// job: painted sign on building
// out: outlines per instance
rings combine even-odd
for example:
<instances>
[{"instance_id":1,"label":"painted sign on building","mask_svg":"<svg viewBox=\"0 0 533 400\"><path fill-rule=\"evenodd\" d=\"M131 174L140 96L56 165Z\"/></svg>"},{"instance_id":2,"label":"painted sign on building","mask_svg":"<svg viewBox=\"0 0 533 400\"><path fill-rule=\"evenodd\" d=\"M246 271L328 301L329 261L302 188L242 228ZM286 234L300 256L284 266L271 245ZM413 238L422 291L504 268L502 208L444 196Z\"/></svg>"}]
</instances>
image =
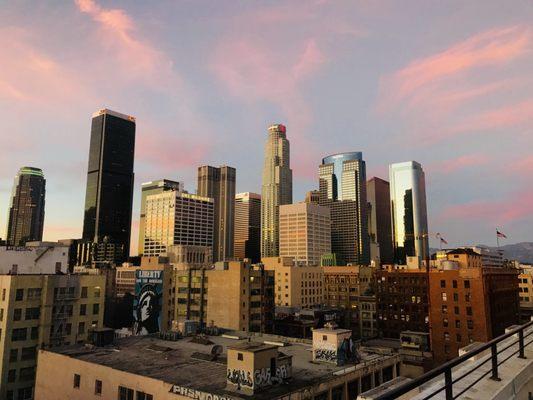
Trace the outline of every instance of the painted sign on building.
<instances>
[{"instance_id":1,"label":"painted sign on building","mask_svg":"<svg viewBox=\"0 0 533 400\"><path fill-rule=\"evenodd\" d=\"M133 333L136 335L144 335L159 332L161 325L161 313L163 286L163 270L136 270L135 287L135 296L133 308L134 320Z\"/></svg>"},{"instance_id":2,"label":"painted sign on building","mask_svg":"<svg viewBox=\"0 0 533 400\"><path fill-rule=\"evenodd\" d=\"M233 398L225 395L221 395L203 392L198 390L193 389L177 385L173 385L170 389L170 393L197 400L231 400Z\"/></svg>"}]
</instances>

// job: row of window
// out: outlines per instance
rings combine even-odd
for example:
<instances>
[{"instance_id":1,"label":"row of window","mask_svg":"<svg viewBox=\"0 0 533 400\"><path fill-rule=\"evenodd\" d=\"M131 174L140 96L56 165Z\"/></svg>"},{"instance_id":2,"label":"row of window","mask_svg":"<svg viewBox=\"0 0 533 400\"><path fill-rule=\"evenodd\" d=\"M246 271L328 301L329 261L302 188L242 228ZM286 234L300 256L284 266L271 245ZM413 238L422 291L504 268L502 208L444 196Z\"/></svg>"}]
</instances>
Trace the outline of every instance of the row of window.
<instances>
[{"instance_id":1,"label":"row of window","mask_svg":"<svg viewBox=\"0 0 533 400\"><path fill-rule=\"evenodd\" d=\"M118 389L118 400L153 400L153 395L140 391L135 391L127 387L119 386ZM94 394L98 396L102 396L103 384L101 380L96 379L94 383ZM73 381L73 388L80 389L81 385L81 375L78 374L74 374Z\"/></svg>"}]
</instances>

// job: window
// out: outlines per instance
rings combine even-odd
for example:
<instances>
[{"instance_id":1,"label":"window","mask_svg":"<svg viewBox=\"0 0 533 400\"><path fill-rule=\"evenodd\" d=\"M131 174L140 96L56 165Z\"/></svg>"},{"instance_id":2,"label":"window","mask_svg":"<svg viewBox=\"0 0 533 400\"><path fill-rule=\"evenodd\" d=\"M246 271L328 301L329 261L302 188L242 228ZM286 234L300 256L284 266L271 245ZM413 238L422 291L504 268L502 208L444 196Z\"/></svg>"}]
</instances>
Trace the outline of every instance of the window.
<instances>
[{"instance_id":1,"label":"window","mask_svg":"<svg viewBox=\"0 0 533 400\"><path fill-rule=\"evenodd\" d=\"M240 361L244 360L243 359L243 355L242 353L238 353L237 355L237 359Z\"/></svg>"},{"instance_id":2,"label":"window","mask_svg":"<svg viewBox=\"0 0 533 400\"><path fill-rule=\"evenodd\" d=\"M442 292L441 295L442 301L447 301L447 294L446 292Z\"/></svg>"},{"instance_id":3,"label":"window","mask_svg":"<svg viewBox=\"0 0 533 400\"><path fill-rule=\"evenodd\" d=\"M18 328L12 330L12 341L23 341L27 339L27 329L25 328Z\"/></svg>"},{"instance_id":4,"label":"window","mask_svg":"<svg viewBox=\"0 0 533 400\"><path fill-rule=\"evenodd\" d=\"M470 282L469 280L465 280L464 283L464 287L465 289L469 289L470 287Z\"/></svg>"},{"instance_id":5,"label":"window","mask_svg":"<svg viewBox=\"0 0 533 400\"><path fill-rule=\"evenodd\" d=\"M442 313L447 313L447 306L446 305L442 305Z\"/></svg>"},{"instance_id":6,"label":"window","mask_svg":"<svg viewBox=\"0 0 533 400\"><path fill-rule=\"evenodd\" d=\"M81 290L81 298L87 298L88 288L89 287L82 287Z\"/></svg>"},{"instance_id":7,"label":"window","mask_svg":"<svg viewBox=\"0 0 533 400\"><path fill-rule=\"evenodd\" d=\"M462 338L460 334L456 334L456 340L459 344L461 342Z\"/></svg>"},{"instance_id":8,"label":"window","mask_svg":"<svg viewBox=\"0 0 533 400\"><path fill-rule=\"evenodd\" d=\"M138 391L136 394L136 400L153 400L153 395Z\"/></svg>"},{"instance_id":9,"label":"window","mask_svg":"<svg viewBox=\"0 0 533 400\"><path fill-rule=\"evenodd\" d=\"M38 338L39 334L39 328L37 327L32 327L31 330L31 339L33 340Z\"/></svg>"},{"instance_id":10,"label":"window","mask_svg":"<svg viewBox=\"0 0 533 400\"><path fill-rule=\"evenodd\" d=\"M441 288L445 288L446 286L446 282L445 280L441 280L440 283Z\"/></svg>"},{"instance_id":11,"label":"window","mask_svg":"<svg viewBox=\"0 0 533 400\"><path fill-rule=\"evenodd\" d=\"M118 397L119 400L134 400L134 392L132 389L120 386L119 385L118 392L119 396Z\"/></svg>"},{"instance_id":12,"label":"window","mask_svg":"<svg viewBox=\"0 0 533 400\"><path fill-rule=\"evenodd\" d=\"M18 308L16 309L14 309L13 316L13 320L16 321L20 321L22 316L22 309Z\"/></svg>"},{"instance_id":13,"label":"window","mask_svg":"<svg viewBox=\"0 0 533 400\"><path fill-rule=\"evenodd\" d=\"M444 332L444 340L449 341L450 339L450 337L449 332Z\"/></svg>"},{"instance_id":14,"label":"window","mask_svg":"<svg viewBox=\"0 0 533 400\"><path fill-rule=\"evenodd\" d=\"M87 305L85 304L81 304L80 307L79 315L81 316L85 316L86 315L86 311Z\"/></svg>"},{"instance_id":15,"label":"window","mask_svg":"<svg viewBox=\"0 0 533 400\"><path fill-rule=\"evenodd\" d=\"M446 318L444 319L443 320L443 327L448 327L448 323L449 323L447 318Z\"/></svg>"},{"instance_id":16,"label":"window","mask_svg":"<svg viewBox=\"0 0 533 400\"><path fill-rule=\"evenodd\" d=\"M12 369L8 371L8 376L7 381L10 382L15 382L16 378L16 369Z\"/></svg>"},{"instance_id":17,"label":"window","mask_svg":"<svg viewBox=\"0 0 533 400\"><path fill-rule=\"evenodd\" d=\"M17 289L16 292L15 300L18 301L22 301L24 296L24 289Z\"/></svg>"},{"instance_id":18,"label":"window","mask_svg":"<svg viewBox=\"0 0 533 400\"><path fill-rule=\"evenodd\" d=\"M38 307L34 307L30 308L26 308L25 313L25 320L38 320L40 317L40 308Z\"/></svg>"},{"instance_id":19,"label":"window","mask_svg":"<svg viewBox=\"0 0 533 400\"><path fill-rule=\"evenodd\" d=\"M467 305L466 310L467 315L471 316L472 314L472 307L468 306Z\"/></svg>"},{"instance_id":20,"label":"window","mask_svg":"<svg viewBox=\"0 0 533 400\"><path fill-rule=\"evenodd\" d=\"M10 350L10 354L9 361L12 362L16 362L18 359L18 349L12 349Z\"/></svg>"},{"instance_id":21,"label":"window","mask_svg":"<svg viewBox=\"0 0 533 400\"><path fill-rule=\"evenodd\" d=\"M93 304L93 315L95 315L99 314L99 304L97 303L95 304Z\"/></svg>"},{"instance_id":22,"label":"window","mask_svg":"<svg viewBox=\"0 0 533 400\"><path fill-rule=\"evenodd\" d=\"M81 376L78 374L74 374L73 383L73 387L76 388L80 388L80 386Z\"/></svg>"},{"instance_id":23,"label":"window","mask_svg":"<svg viewBox=\"0 0 533 400\"><path fill-rule=\"evenodd\" d=\"M467 328L469 329L473 329L473 320L467 320Z\"/></svg>"},{"instance_id":24,"label":"window","mask_svg":"<svg viewBox=\"0 0 533 400\"><path fill-rule=\"evenodd\" d=\"M453 288L457 288L457 281L455 280L453 280L452 285L453 283Z\"/></svg>"},{"instance_id":25,"label":"window","mask_svg":"<svg viewBox=\"0 0 533 400\"><path fill-rule=\"evenodd\" d=\"M28 387L24 388L18 389L17 400L29 400L33 399L33 387Z\"/></svg>"},{"instance_id":26,"label":"window","mask_svg":"<svg viewBox=\"0 0 533 400\"><path fill-rule=\"evenodd\" d=\"M455 326L456 328L460 328L460 320L455 320Z\"/></svg>"},{"instance_id":27,"label":"window","mask_svg":"<svg viewBox=\"0 0 533 400\"><path fill-rule=\"evenodd\" d=\"M28 347L22 348L21 355L21 361L24 360L31 360L36 359L36 346L32 346L34 347Z\"/></svg>"},{"instance_id":28,"label":"window","mask_svg":"<svg viewBox=\"0 0 533 400\"><path fill-rule=\"evenodd\" d=\"M101 290L100 287L94 287L94 297L99 298L101 294Z\"/></svg>"},{"instance_id":29,"label":"window","mask_svg":"<svg viewBox=\"0 0 533 400\"><path fill-rule=\"evenodd\" d=\"M95 380L95 395L101 395L102 393L102 381L98 380Z\"/></svg>"},{"instance_id":30,"label":"window","mask_svg":"<svg viewBox=\"0 0 533 400\"><path fill-rule=\"evenodd\" d=\"M2 301L5 301L6 295L6 291L5 287L2 291Z\"/></svg>"},{"instance_id":31,"label":"window","mask_svg":"<svg viewBox=\"0 0 533 400\"><path fill-rule=\"evenodd\" d=\"M85 322L79 322L78 327L78 334L84 334L85 332Z\"/></svg>"},{"instance_id":32,"label":"window","mask_svg":"<svg viewBox=\"0 0 533 400\"><path fill-rule=\"evenodd\" d=\"M3 307L1 310L0 308L0 321L3 321L4 311Z\"/></svg>"},{"instance_id":33,"label":"window","mask_svg":"<svg viewBox=\"0 0 533 400\"><path fill-rule=\"evenodd\" d=\"M458 293L454 293L453 296L453 300L456 302L458 302L459 297Z\"/></svg>"},{"instance_id":34,"label":"window","mask_svg":"<svg viewBox=\"0 0 533 400\"><path fill-rule=\"evenodd\" d=\"M36 300L41 298L42 289L40 288L29 288L28 291L27 296L28 300Z\"/></svg>"},{"instance_id":35,"label":"window","mask_svg":"<svg viewBox=\"0 0 533 400\"><path fill-rule=\"evenodd\" d=\"M22 382L31 381L35 379L35 367L30 367L22 368L20 369L19 380Z\"/></svg>"},{"instance_id":36,"label":"window","mask_svg":"<svg viewBox=\"0 0 533 400\"><path fill-rule=\"evenodd\" d=\"M454 306L454 312L457 316L459 313L459 308L458 306Z\"/></svg>"}]
</instances>

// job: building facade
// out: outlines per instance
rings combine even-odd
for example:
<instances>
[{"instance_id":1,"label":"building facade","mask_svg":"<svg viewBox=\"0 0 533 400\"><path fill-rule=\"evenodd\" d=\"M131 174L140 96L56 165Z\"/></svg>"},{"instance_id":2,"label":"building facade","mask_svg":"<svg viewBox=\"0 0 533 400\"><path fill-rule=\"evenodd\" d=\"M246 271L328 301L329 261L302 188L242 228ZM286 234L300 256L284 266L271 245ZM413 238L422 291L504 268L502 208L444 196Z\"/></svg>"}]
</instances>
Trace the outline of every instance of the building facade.
<instances>
[{"instance_id":1,"label":"building facade","mask_svg":"<svg viewBox=\"0 0 533 400\"><path fill-rule=\"evenodd\" d=\"M431 346L434 356L434 360L438 365L459 356L459 349L475 342L487 342L496 337L505 333L505 329L519 322L518 276L519 272L515 269L501 267L482 267L482 256L469 249L458 249L447 252L447 259L441 259L429 273L431 341Z\"/></svg>"},{"instance_id":2,"label":"building facade","mask_svg":"<svg viewBox=\"0 0 533 400\"><path fill-rule=\"evenodd\" d=\"M19 399L32 399L37 359L38 348L50 348L70 344L83 343L87 340L89 329L103 327L105 276L76 274L58 275L34 274L30 275L0 275L0 334L0 398L12 400Z\"/></svg>"},{"instance_id":3,"label":"building facade","mask_svg":"<svg viewBox=\"0 0 533 400\"><path fill-rule=\"evenodd\" d=\"M308 308L315 306L321 306L324 302L323 277L322 268L314 266L296 265L293 257L269 257L261 259L265 269L274 273L275 285L275 305L279 307L285 307Z\"/></svg>"},{"instance_id":4,"label":"building facade","mask_svg":"<svg viewBox=\"0 0 533 400\"><path fill-rule=\"evenodd\" d=\"M235 218L234 257L237 259L242 260L246 258L250 259L254 263L259 263L261 256L261 195L254 193L247 192L241 193L235 195Z\"/></svg>"},{"instance_id":5,"label":"building facade","mask_svg":"<svg viewBox=\"0 0 533 400\"><path fill-rule=\"evenodd\" d=\"M207 166L202 166L198 168L197 192L198 196L213 198L214 202L214 223L213 246L213 261L219 261L229 260L233 258L234 246L235 203L236 173L235 168L226 166L217 167Z\"/></svg>"},{"instance_id":6,"label":"building facade","mask_svg":"<svg viewBox=\"0 0 533 400\"><path fill-rule=\"evenodd\" d=\"M368 234L367 217L366 172L366 165L361 152L352 152L332 155L324 158L319 168L320 205L330 207L331 225L331 243L332 251L340 262L364 265L368 265L370 261L370 243Z\"/></svg>"},{"instance_id":7,"label":"building facade","mask_svg":"<svg viewBox=\"0 0 533 400\"><path fill-rule=\"evenodd\" d=\"M394 253L395 262L399 264L405 264L407 257L418 257L420 261L429 259L429 246L425 181L425 175L421 165L415 161L390 164L389 170L390 182L391 212Z\"/></svg>"},{"instance_id":8,"label":"building facade","mask_svg":"<svg viewBox=\"0 0 533 400\"><path fill-rule=\"evenodd\" d=\"M83 230L83 239L87 241L101 242L105 238L124 247L123 261L129 256L134 177L134 161L136 121L134 117L104 109L93 114L92 120L90 144Z\"/></svg>"},{"instance_id":9,"label":"building facade","mask_svg":"<svg viewBox=\"0 0 533 400\"><path fill-rule=\"evenodd\" d=\"M144 246L145 238L144 234L145 230L146 208L146 200L148 195L158 194L167 191L183 191L184 187L182 182L180 182L164 179L144 183L142 183L141 188L140 218L139 223L138 253L141 257L144 253Z\"/></svg>"},{"instance_id":10,"label":"building facade","mask_svg":"<svg viewBox=\"0 0 533 400\"><path fill-rule=\"evenodd\" d=\"M174 245L182 245L205 246L212 248L213 240L214 212L214 199L179 191L167 191L159 194L147 196L146 205L145 239L144 250L144 256L152 256L165 255L168 247Z\"/></svg>"},{"instance_id":11,"label":"building facade","mask_svg":"<svg viewBox=\"0 0 533 400\"><path fill-rule=\"evenodd\" d=\"M7 229L7 244L13 246L24 246L27 241L41 241L43 233L45 206L45 186L46 182L42 170L38 168L30 167L22 167L18 172L15 178L10 201Z\"/></svg>"},{"instance_id":12,"label":"building facade","mask_svg":"<svg viewBox=\"0 0 533 400\"><path fill-rule=\"evenodd\" d=\"M279 254L279 205L292 204L292 171L290 167L290 145L286 135L286 127L280 124L269 126L268 133L268 138L265 146L264 163L262 176L261 227L261 257L277 257Z\"/></svg>"},{"instance_id":13,"label":"building facade","mask_svg":"<svg viewBox=\"0 0 533 400\"><path fill-rule=\"evenodd\" d=\"M0 246L0 274L46 274L67 273L69 266L69 247L55 242L26 242L26 246L22 247L8 247Z\"/></svg>"},{"instance_id":14,"label":"building facade","mask_svg":"<svg viewBox=\"0 0 533 400\"><path fill-rule=\"evenodd\" d=\"M428 274L425 269L413 268L400 268L396 266L376 271L377 323L379 333L385 338L399 339L401 332L406 331L429 333L429 293Z\"/></svg>"},{"instance_id":15,"label":"building facade","mask_svg":"<svg viewBox=\"0 0 533 400\"><path fill-rule=\"evenodd\" d=\"M392 229L391 225L390 192L390 183L380 178L374 177L367 182L368 218L368 222L369 234L371 243L377 243L379 251L379 264L389 264L393 263Z\"/></svg>"},{"instance_id":16,"label":"building facade","mask_svg":"<svg viewBox=\"0 0 533 400\"><path fill-rule=\"evenodd\" d=\"M519 279L519 289L520 311L520 318L522 323L526 323L530 320L533 315L533 265L522 264L518 266L520 272Z\"/></svg>"},{"instance_id":17,"label":"building facade","mask_svg":"<svg viewBox=\"0 0 533 400\"><path fill-rule=\"evenodd\" d=\"M306 193L305 200L306 203L310 203L319 204L320 195L320 191L318 190L311 190Z\"/></svg>"},{"instance_id":18,"label":"building facade","mask_svg":"<svg viewBox=\"0 0 533 400\"><path fill-rule=\"evenodd\" d=\"M302 203L283 205L279 207L279 241L280 257L292 257L297 265L321 266L320 265L322 255L331 253L331 225L330 212L329 208L315 204L302 202Z\"/></svg>"}]
</instances>

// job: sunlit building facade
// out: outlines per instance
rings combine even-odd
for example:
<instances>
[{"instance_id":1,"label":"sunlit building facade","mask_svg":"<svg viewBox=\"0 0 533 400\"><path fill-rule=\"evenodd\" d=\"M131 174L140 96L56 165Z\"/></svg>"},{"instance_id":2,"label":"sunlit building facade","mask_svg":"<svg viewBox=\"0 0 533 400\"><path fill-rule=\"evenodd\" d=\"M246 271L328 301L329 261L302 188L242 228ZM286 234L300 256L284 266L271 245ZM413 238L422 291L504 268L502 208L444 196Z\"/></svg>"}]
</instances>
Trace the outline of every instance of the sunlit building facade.
<instances>
[{"instance_id":1,"label":"sunlit building facade","mask_svg":"<svg viewBox=\"0 0 533 400\"><path fill-rule=\"evenodd\" d=\"M366 174L366 165L361 152L348 152L329 156L324 158L319 168L320 205L329 207L331 214L331 243L332 251L341 262L365 265L370 263L370 244L368 232L367 217Z\"/></svg>"},{"instance_id":2,"label":"sunlit building facade","mask_svg":"<svg viewBox=\"0 0 533 400\"><path fill-rule=\"evenodd\" d=\"M290 145L286 135L286 126L278 124L269 127L268 138L265 147L265 153L262 180L261 226L261 257L275 257L279 255L279 205L292 204L292 171L290 167Z\"/></svg>"},{"instance_id":3,"label":"sunlit building facade","mask_svg":"<svg viewBox=\"0 0 533 400\"><path fill-rule=\"evenodd\" d=\"M389 166L390 182L391 210L394 253L395 263L404 264L407 257L418 257L419 261L428 259L429 253L429 247L425 179L425 175L421 165L415 161L401 162Z\"/></svg>"}]
</instances>

